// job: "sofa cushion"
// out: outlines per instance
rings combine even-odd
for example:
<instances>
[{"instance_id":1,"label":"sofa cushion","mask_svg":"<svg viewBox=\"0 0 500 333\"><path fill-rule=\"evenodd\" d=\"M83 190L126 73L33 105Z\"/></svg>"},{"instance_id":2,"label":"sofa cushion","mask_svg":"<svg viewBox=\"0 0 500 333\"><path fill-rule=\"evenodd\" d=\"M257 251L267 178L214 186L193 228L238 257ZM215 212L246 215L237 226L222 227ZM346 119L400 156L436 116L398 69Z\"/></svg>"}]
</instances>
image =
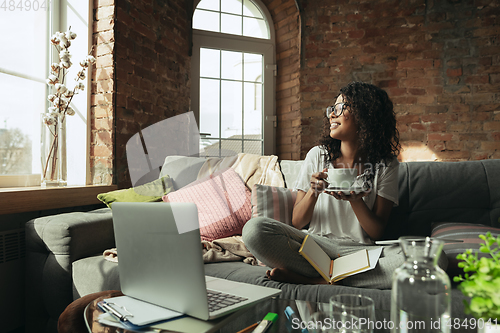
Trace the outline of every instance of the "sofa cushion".
<instances>
[{"instance_id":1,"label":"sofa cushion","mask_svg":"<svg viewBox=\"0 0 500 333\"><path fill-rule=\"evenodd\" d=\"M259 217L257 216L268 217L280 221L291 226L292 220L292 212L296 197L297 192L287 188L255 184L252 190L252 217Z\"/></svg>"},{"instance_id":2,"label":"sofa cushion","mask_svg":"<svg viewBox=\"0 0 500 333\"><path fill-rule=\"evenodd\" d=\"M126 189L119 190L98 194L97 198L104 203L110 208L113 202L150 202L161 201L163 195L167 194L174 190L172 182L169 176L167 175L154 181L138 186Z\"/></svg>"},{"instance_id":3,"label":"sofa cushion","mask_svg":"<svg viewBox=\"0 0 500 333\"><path fill-rule=\"evenodd\" d=\"M172 182L175 189L176 190L180 189L196 180L199 172L199 171L207 159L200 157L172 156L167 156L165 160L160 173L160 177L167 175L172 179Z\"/></svg>"},{"instance_id":4,"label":"sofa cushion","mask_svg":"<svg viewBox=\"0 0 500 333\"><path fill-rule=\"evenodd\" d=\"M428 236L432 233L432 224L442 222L460 222L499 226L497 220L500 215L500 191L493 190L500 182L500 173L497 173L499 160L486 160L484 161L445 162L412 162L400 163L399 172L399 206L393 208L383 238L388 239L396 239L401 236L413 235Z\"/></svg>"},{"instance_id":5,"label":"sofa cushion","mask_svg":"<svg viewBox=\"0 0 500 333\"><path fill-rule=\"evenodd\" d=\"M251 217L251 193L237 173L231 168L230 168L221 173L216 173L206 180L200 179L177 191L170 193L162 198L166 202L194 202L198 208L198 212L201 238L208 241L240 234L244 225Z\"/></svg>"},{"instance_id":6,"label":"sofa cushion","mask_svg":"<svg viewBox=\"0 0 500 333\"><path fill-rule=\"evenodd\" d=\"M78 260L72 263L73 287L73 298L74 300L89 294L105 290L119 290L121 289L120 285L118 264L105 259L102 254L99 254Z\"/></svg>"},{"instance_id":7,"label":"sofa cushion","mask_svg":"<svg viewBox=\"0 0 500 333\"><path fill-rule=\"evenodd\" d=\"M477 253L479 258L484 257L489 257L489 254L479 252L480 244L485 242L479 238L479 234L486 234L489 230L496 238L500 233L500 229L485 225L468 223L454 223L444 222L434 224L431 236L438 238L444 238L462 240L464 242L459 242L445 243L445 244L443 249L449 261L447 272L452 276L464 273L462 268L458 267L459 260L455 257L459 254L465 252L466 249L471 249L473 253Z\"/></svg>"}]
</instances>

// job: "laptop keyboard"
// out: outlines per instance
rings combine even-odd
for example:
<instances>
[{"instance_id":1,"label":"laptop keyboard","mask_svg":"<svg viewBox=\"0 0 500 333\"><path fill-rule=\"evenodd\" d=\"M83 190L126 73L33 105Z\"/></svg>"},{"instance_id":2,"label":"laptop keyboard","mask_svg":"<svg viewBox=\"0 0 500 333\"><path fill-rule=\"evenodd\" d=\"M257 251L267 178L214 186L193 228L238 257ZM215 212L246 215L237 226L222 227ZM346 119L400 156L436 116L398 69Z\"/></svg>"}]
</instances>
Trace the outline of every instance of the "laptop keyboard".
<instances>
[{"instance_id":1,"label":"laptop keyboard","mask_svg":"<svg viewBox=\"0 0 500 333\"><path fill-rule=\"evenodd\" d=\"M211 290L207 290L209 312L213 312L224 308L241 302L247 300L247 298L237 296L217 291Z\"/></svg>"}]
</instances>

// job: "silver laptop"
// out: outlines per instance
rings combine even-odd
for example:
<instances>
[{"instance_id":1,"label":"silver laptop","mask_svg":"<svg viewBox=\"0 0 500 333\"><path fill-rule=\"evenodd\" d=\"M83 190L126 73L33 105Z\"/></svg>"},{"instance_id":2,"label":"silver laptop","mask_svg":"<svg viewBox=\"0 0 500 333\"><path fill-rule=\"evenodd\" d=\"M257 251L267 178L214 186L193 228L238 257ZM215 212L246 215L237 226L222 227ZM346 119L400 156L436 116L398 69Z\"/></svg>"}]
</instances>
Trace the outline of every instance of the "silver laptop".
<instances>
[{"instance_id":1,"label":"silver laptop","mask_svg":"<svg viewBox=\"0 0 500 333\"><path fill-rule=\"evenodd\" d=\"M145 301L204 320L214 319L241 308L280 294L282 290L205 276L199 228L179 234L176 223L198 223L198 212L195 203L166 203L162 202L144 203L134 203L114 202L112 207L114 231L119 260L118 261L121 289L125 295Z\"/></svg>"}]
</instances>

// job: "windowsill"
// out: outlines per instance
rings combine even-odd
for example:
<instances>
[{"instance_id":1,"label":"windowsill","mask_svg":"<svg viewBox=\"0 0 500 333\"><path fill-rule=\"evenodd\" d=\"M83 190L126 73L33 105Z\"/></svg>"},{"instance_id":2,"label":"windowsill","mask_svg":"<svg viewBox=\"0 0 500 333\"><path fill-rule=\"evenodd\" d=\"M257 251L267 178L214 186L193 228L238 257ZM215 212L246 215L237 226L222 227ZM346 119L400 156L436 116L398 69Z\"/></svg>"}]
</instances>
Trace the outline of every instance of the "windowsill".
<instances>
[{"instance_id":1,"label":"windowsill","mask_svg":"<svg viewBox=\"0 0 500 333\"><path fill-rule=\"evenodd\" d=\"M34 187L0 188L0 215L20 213L32 211L44 210L96 204L101 203L97 198L98 194L118 189L116 185L83 185L81 186L73 186L46 188Z\"/></svg>"}]
</instances>

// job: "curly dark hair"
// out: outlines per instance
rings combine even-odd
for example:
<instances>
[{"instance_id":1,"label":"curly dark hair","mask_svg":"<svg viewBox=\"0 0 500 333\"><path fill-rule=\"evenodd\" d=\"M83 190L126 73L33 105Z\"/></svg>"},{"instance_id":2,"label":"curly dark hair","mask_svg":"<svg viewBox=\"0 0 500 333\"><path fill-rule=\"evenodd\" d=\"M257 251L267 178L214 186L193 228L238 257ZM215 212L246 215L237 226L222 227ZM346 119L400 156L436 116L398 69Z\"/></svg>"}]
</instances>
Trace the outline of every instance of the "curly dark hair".
<instances>
[{"instance_id":1,"label":"curly dark hair","mask_svg":"<svg viewBox=\"0 0 500 333\"><path fill-rule=\"evenodd\" d=\"M393 158L398 156L401 148L399 141L399 133L396 127L396 119L393 104L385 91L371 84L360 82L353 82L340 89L340 94L338 94L343 96L345 104L350 107L350 114L354 117L359 129L358 131L359 139L359 150L364 159L363 163L368 163L374 166L381 163L386 164ZM325 129L319 144L326 149L328 153L325 157L325 164L331 163L341 156L340 147L341 141L330 137L330 123L328 118L325 118Z\"/></svg>"}]
</instances>

